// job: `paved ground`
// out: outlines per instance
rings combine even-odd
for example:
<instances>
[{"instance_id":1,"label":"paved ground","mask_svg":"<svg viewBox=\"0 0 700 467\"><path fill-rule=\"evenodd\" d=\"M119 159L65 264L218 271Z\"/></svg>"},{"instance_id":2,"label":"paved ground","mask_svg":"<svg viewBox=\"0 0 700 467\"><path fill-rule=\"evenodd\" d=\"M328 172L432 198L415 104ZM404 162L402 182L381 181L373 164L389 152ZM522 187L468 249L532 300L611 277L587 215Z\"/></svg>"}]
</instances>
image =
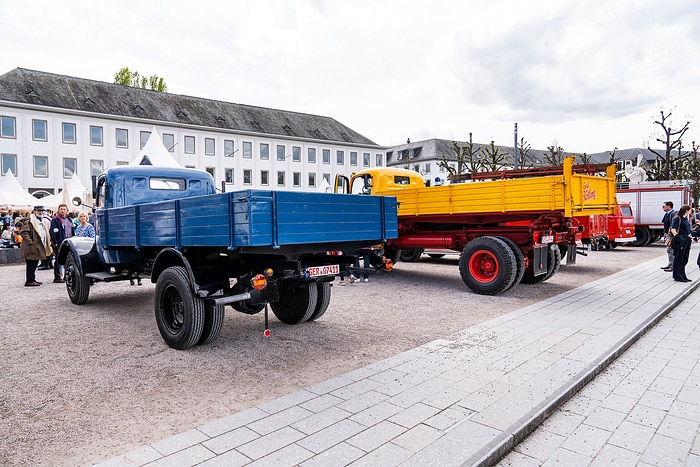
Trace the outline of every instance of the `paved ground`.
<instances>
[{"instance_id":1,"label":"paved ground","mask_svg":"<svg viewBox=\"0 0 700 467\"><path fill-rule=\"evenodd\" d=\"M107 461L101 466L134 465L276 465L437 465L441 466L491 464L506 456L501 465L534 465L560 463L567 465L610 464L697 465L700 448L697 432L700 421L700 352L699 275L692 260L688 270L692 283L677 283L658 267L664 262L661 257L368 366L234 414Z\"/></svg>"}]
</instances>

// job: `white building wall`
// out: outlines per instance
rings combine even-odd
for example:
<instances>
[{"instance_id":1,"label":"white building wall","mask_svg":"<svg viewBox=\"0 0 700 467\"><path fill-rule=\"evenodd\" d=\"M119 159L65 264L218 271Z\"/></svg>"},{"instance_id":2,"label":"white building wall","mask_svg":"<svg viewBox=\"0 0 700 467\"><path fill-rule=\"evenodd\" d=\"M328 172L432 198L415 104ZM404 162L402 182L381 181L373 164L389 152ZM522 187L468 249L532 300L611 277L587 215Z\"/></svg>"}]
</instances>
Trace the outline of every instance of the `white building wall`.
<instances>
[{"instance_id":1,"label":"white building wall","mask_svg":"<svg viewBox=\"0 0 700 467\"><path fill-rule=\"evenodd\" d=\"M348 175L363 168L363 154L369 153L369 167L385 164L385 149L379 147L350 145L318 140L303 140L264 134L248 134L159 122L141 121L105 117L100 114L84 114L69 111L57 112L52 109L22 108L0 105L0 115L16 117L16 138L0 138L0 153L17 155L17 179L23 187L31 192L57 193L70 175L64 172L64 159L76 159L78 177L85 186L91 186L91 160L103 161L104 168L130 163L140 152L140 135L142 131L150 133L154 124L162 140L164 134L173 134L175 145L171 155L182 165L204 170L213 168L217 188L225 178L226 169L234 169L233 183L226 183L227 192L235 189L258 188L300 191L316 191L326 174L331 184L336 174ZM47 121L47 141L33 141L32 136L33 119ZM48 157L48 177L36 177L34 171L34 156ZM63 143L62 138L63 123L75 124L76 143ZM102 127L103 144L99 146L91 145L90 126ZM116 133L118 129L128 130L128 148L117 148ZM185 136L195 136L195 154L185 153ZM233 140L235 154L231 157L224 157L224 140ZM213 138L215 142L215 155L205 155L205 138ZM260 143L269 144L269 160L261 160L260 155ZM243 142L252 143L252 154L250 158L243 157ZM277 145L285 146L285 161L277 161ZM316 161L311 164L308 160L308 148L316 148ZM268 170L268 185L261 185L261 170ZM280 170L285 173L285 185L278 185L277 174ZM251 184L244 184L244 170L251 170ZM293 161L293 150L295 146L300 148L300 161ZM330 163L323 163L323 149L330 150ZM337 151L344 151L343 164L337 164ZM315 186L309 186L309 173L316 173ZM351 152L357 152L357 165L351 165ZM294 172L299 173L300 186L294 186Z\"/></svg>"}]
</instances>

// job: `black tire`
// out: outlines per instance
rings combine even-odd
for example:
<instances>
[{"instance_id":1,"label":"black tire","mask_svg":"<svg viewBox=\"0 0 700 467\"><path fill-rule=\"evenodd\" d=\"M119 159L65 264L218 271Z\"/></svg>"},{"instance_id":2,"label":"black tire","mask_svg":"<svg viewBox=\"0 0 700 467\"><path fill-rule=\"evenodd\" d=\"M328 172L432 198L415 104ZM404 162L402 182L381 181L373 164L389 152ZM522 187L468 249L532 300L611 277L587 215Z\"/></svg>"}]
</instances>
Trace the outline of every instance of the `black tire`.
<instances>
[{"instance_id":1,"label":"black tire","mask_svg":"<svg viewBox=\"0 0 700 467\"><path fill-rule=\"evenodd\" d=\"M158 278L155 290L155 318L162 337L166 344L172 348L179 350L191 348L199 342L203 332L205 313L204 300L198 298L193 295L190 288L189 281L185 268L179 266L167 268Z\"/></svg>"},{"instance_id":2,"label":"black tire","mask_svg":"<svg viewBox=\"0 0 700 467\"><path fill-rule=\"evenodd\" d=\"M428 254L429 257L435 259L439 259L445 256L445 254Z\"/></svg>"},{"instance_id":3,"label":"black tire","mask_svg":"<svg viewBox=\"0 0 700 467\"><path fill-rule=\"evenodd\" d=\"M216 305L210 301L204 301L204 323L201 337L197 343L197 345L205 345L217 339L222 329L223 325L225 312L223 305Z\"/></svg>"},{"instance_id":4,"label":"black tire","mask_svg":"<svg viewBox=\"0 0 700 467\"><path fill-rule=\"evenodd\" d=\"M414 262L418 260L421 256L423 252L423 248L412 248L414 249L401 250L399 255L399 259L404 262Z\"/></svg>"},{"instance_id":5,"label":"black tire","mask_svg":"<svg viewBox=\"0 0 700 467\"><path fill-rule=\"evenodd\" d=\"M299 287L290 287L280 291L280 296L278 301L270 303L270 307L277 318L282 322L286 324L298 324L309 320L315 311L318 297L318 288L316 283L309 283Z\"/></svg>"},{"instance_id":6,"label":"black tire","mask_svg":"<svg viewBox=\"0 0 700 467\"><path fill-rule=\"evenodd\" d=\"M548 269L547 273L543 277L542 281L546 281L559 271L561 264L561 253L558 247L554 248L550 248L549 253L549 258Z\"/></svg>"},{"instance_id":7,"label":"black tire","mask_svg":"<svg viewBox=\"0 0 700 467\"><path fill-rule=\"evenodd\" d=\"M251 304L250 300L245 300L243 301L231 303L231 307L235 310L242 313L246 314L250 314L250 315L258 313L264 309L265 305L263 304L257 304L255 305Z\"/></svg>"},{"instance_id":8,"label":"black tire","mask_svg":"<svg viewBox=\"0 0 700 467\"><path fill-rule=\"evenodd\" d=\"M504 237L496 237L503 241L509 246L515 257L517 269L515 278L512 285L507 289L509 290L519 284L522 279L525 272L525 263L524 256L522 251L514 241L508 238Z\"/></svg>"},{"instance_id":9,"label":"black tire","mask_svg":"<svg viewBox=\"0 0 700 467\"><path fill-rule=\"evenodd\" d=\"M81 305L87 302L90 290L91 283L89 279L81 275L78 268L78 262L73 253L70 253L66 260L64 278L68 294L71 302L77 305Z\"/></svg>"},{"instance_id":10,"label":"black tire","mask_svg":"<svg viewBox=\"0 0 700 467\"><path fill-rule=\"evenodd\" d=\"M460 274L465 284L476 293L486 295L497 295L508 289L514 282L517 272L517 265L515 255L509 246L500 238L486 236L477 238L467 244L461 255L459 264Z\"/></svg>"},{"instance_id":11,"label":"black tire","mask_svg":"<svg viewBox=\"0 0 700 467\"><path fill-rule=\"evenodd\" d=\"M331 292L331 282L323 282L317 284L318 294L317 303L314 311L308 321L313 321L321 317L326 311L328 307L330 302Z\"/></svg>"},{"instance_id":12,"label":"black tire","mask_svg":"<svg viewBox=\"0 0 700 467\"><path fill-rule=\"evenodd\" d=\"M646 246L651 240L651 234L648 228L644 226L635 226L635 236L636 240L630 243L631 246Z\"/></svg>"},{"instance_id":13,"label":"black tire","mask_svg":"<svg viewBox=\"0 0 700 467\"><path fill-rule=\"evenodd\" d=\"M387 260L391 260L394 264L398 262L400 258L400 250L397 249L391 246L385 246L384 249L384 256Z\"/></svg>"}]
</instances>

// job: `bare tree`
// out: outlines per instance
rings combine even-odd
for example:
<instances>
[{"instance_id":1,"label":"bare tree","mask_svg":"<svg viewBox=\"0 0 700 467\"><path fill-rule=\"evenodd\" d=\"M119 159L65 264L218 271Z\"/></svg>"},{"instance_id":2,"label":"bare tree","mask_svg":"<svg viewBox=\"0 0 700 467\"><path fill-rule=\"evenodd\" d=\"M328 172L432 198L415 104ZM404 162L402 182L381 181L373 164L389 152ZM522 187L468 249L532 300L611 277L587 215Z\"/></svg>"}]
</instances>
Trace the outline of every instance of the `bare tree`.
<instances>
[{"instance_id":1,"label":"bare tree","mask_svg":"<svg viewBox=\"0 0 700 467\"><path fill-rule=\"evenodd\" d=\"M528 168L532 168L531 162L531 145L522 137L517 147L517 164L518 168L524 169Z\"/></svg>"},{"instance_id":2,"label":"bare tree","mask_svg":"<svg viewBox=\"0 0 700 467\"><path fill-rule=\"evenodd\" d=\"M664 151L660 152L651 148L647 142L647 149L656 155L655 167L650 179L655 180L659 180L662 176L667 180L678 178L683 178L679 172L679 170L682 174L682 156L681 152L684 135L688 130L691 122L688 119L680 129L674 129L671 119L674 110L666 112L663 108L659 111L660 117L655 119L653 123L660 127L659 132L650 136L663 145ZM678 157L674 157L673 151L678 149Z\"/></svg>"},{"instance_id":3,"label":"bare tree","mask_svg":"<svg viewBox=\"0 0 700 467\"><path fill-rule=\"evenodd\" d=\"M442 154L441 159L437 162L438 166L443 168L451 175L457 175L469 172L476 172L482 170L483 165L479 154L482 149L472 141L472 133L469 133L469 139L467 143L463 145L453 140L453 148L456 161L456 168L450 164L451 160L448 159L446 155Z\"/></svg>"},{"instance_id":4,"label":"bare tree","mask_svg":"<svg viewBox=\"0 0 700 467\"><path fill-rule=\"evenodd\" d=\"M482 166L485 171L497 171L501 170L505 167L506 163L506 153L501 152L500 148L495 145L494 141L491 141L489 146L484 149L484 155L482 159Z\"/></svg>"},{"instance_id":5,"label":"bare tree","mask_svg":"<svg viewBox=\"0 0 700 467\"><path fill-rule=\"evenodd\" d=\"M547 163L552 166L562 166L565 158L564 150L555 140L552 145L547 147L548 153L545 153L544 158Z\"/></svg>"},{"instance_id":6,"label":"bare tree","mask_svg":"<svg viewBox=\"0 0 700 467\"><path fill-rule=\"evenodd\" d=\"M149 77L140 75L139 71L130 71L128 67L124 67L115 73L114 78L114 83L122 85L154 90L161 92L167 92L167 86L163 78L161 78L154 74Z\"/></svg>"}]
</instances>

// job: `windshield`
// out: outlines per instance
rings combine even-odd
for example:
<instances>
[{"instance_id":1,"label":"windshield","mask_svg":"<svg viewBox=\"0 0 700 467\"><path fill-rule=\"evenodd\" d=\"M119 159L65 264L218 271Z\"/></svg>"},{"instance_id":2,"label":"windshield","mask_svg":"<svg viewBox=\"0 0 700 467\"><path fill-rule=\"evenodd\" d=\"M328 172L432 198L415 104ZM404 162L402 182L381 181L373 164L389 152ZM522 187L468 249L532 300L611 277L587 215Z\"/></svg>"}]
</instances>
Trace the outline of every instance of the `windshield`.
<instances>
[{"instance_id":1,"label":"windshield","mask_svg":"<svg viewBox=\"0 0 700 467\"><path fill-rule=\"evenodd\" d=\"M620 206L620 209L622 216L629 216L629 217L633 216L631 208L631 206L627 205L624 205Z\"/></svg>"}]
</instances>

